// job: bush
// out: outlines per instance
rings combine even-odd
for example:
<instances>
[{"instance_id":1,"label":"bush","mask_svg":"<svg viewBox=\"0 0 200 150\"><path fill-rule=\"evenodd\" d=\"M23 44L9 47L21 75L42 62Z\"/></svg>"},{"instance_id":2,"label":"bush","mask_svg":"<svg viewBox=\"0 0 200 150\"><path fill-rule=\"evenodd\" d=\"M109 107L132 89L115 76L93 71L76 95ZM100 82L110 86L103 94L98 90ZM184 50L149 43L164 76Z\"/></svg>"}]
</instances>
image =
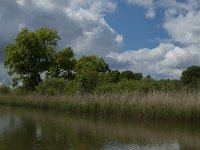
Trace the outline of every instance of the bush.
<instances>
[{"instance_id":1,"label":"bush","mask_svg":"<svg viewBox=\"0 0 200 150\"><path fill-rule=\"evenodd\" d=\"M123 80L117 83L109 83L101 85L96 88L96 92L99 93L122 93L126 92L137 91L146 92L155 90L155 81L153 80Z\"/></svg>"},{"instance_id":2,"label":"bush","mask_svg":"<svg viewBox=\"0 0 200 150\"><path fill-rule=\"evenodd\" d=\"M143 79L141 80L123 80L117 83L106 83L101 85L96 88L96 93L120 93L136 91L147 93L147 92L158 91L171 92L185 90L183 84L182 86L182 82L178 80L158 80L158 81L150 79Z\"/></svg>"},{"instance_id":3,"label":"bush","mask_svg":"<svg viewBox=\"0 0 200 150\"><path fill-rule=\"evenodd\" d=\"M0 86L0 95L9 94L11 91L9 87L4 85L2 86Z\"/></svg>"},{"instance_id":4,"label":"bush","mask_svg":"<svg viewBox=\"0 0 200 150\"><path fill-rule=\"evenodd\" d=\"M179 80L172 80L168 79L166 80L162 80L156 81L156 89L160 91L179 91L184 90L184 86L182 82Z\"/></svg>"},{"instance_id":5,"label":"bush","mask_svg":"<svg viewBox=\"0 0 200 150\"><path fill-rule=\"evenodd\" d=\"M78 94L80 90L80 86L78 82L75 80L70 80L72 81L67 81L66 83L65 92L64 90L65 94L70 95L74 95Z\"/></svg>"},{"instance_id":6,"label":"bush","mask_svg":"<svg viewBox=\"0 0 200 150\"><path fill-rule=\"evenodd\" d=\"M12 90L12 94L17 95L18 96L19 94L19 96L22 95L22 96L25 95L31 94L31 91L29 90L24 86L20 86L18 87L17 87Z\"/></svg>"},{"instance_id":7,"label":"bush","mask_svg":"<svg viewBox=\"0 0 200 150\"><path fill-rule=\"evenodd\" d=\"M42 82L36 87L36 91L38 94L51 96L56 95L62 95L66 92L65 91L67 84L67 80L60 78L49 78L47 79Z\"/></svg>"}]
</instances>

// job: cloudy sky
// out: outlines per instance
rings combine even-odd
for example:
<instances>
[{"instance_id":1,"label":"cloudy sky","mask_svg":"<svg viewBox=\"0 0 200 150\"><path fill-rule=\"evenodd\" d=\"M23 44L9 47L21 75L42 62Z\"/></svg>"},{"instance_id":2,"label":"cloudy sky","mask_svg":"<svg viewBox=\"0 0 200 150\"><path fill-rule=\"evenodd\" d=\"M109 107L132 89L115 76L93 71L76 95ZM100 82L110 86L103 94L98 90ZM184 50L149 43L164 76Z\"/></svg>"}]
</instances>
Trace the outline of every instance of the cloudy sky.
<instances>
[{"instance_id":1,"label":"cloudy sky","mask_svg":"<svg viewBox=\"0 0 200 150\"><path fill-rule=\"evenodd\" d=\"M62 39L59 44L60 48L71 46L74 50L77 56L94 54L104 57L111 67L113 69L125 70L129 69L135 72L142 72L146 75L149 74L156 78L179 78L181 74L182 70L192 65L200 65L200 0L0 0L0 82L7 82L8 77L3 66L3 47L9 43L13 42L17 34L21 28L26 27L33 30L45 26L56 29L60 34Z\"/></svg>"}]
</instances>

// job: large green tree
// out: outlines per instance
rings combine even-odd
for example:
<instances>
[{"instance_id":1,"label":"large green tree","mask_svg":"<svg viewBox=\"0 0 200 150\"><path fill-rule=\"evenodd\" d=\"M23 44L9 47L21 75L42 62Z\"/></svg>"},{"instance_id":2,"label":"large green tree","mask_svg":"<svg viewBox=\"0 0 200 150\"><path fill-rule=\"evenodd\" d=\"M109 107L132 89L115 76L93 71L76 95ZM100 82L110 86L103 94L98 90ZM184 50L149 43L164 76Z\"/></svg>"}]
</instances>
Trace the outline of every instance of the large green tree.
<instances>
[{"instance_id":1,"label":"large green tree","mask_svg":"<svg viewBox=\"0 0 200 150\"><path fill-rule=\"evenodd\" d=\"M52 57L55 52L57 45L58 40L60 39L58 34L56 30L54 30L47 28L41 28L35 31L30 31L26 28L23 28L18 34L14 43L7 45L4 50L5 54L5 58L4 65L9 69L8 73L13 76L14 85L17 85L19 80L20 81L28 88L33 89L38 85L41 80L41 74L42 74L48 70L52 60Z\"/></svg>"},{"instance_id":2,"label":"large green tree","mask_svg":"<svg viewBox=\"0 0 200 150\"><path fill-rule=\"evenodd\" d=\"M74 56L73 50L69 47L57 52L53 55L53 57L52 62L48 72L48 76L53 77L59 78L63 78L67 80L70 80L74 78L74 71L73 71L75 66L76 60Z\"/></svg>"},{"instance_id":3,"label":"large green tree","mask_svg":"<svg viewBox=\"0 0 200 150\"><path fill-rule=\"evenodd\" d=\"M185 70L182 72L181 81L182 79L183 84L192 88L197 88L199 83L200 83L200 66L193 66L189 67Z\"/></svg>"}]
</instances>

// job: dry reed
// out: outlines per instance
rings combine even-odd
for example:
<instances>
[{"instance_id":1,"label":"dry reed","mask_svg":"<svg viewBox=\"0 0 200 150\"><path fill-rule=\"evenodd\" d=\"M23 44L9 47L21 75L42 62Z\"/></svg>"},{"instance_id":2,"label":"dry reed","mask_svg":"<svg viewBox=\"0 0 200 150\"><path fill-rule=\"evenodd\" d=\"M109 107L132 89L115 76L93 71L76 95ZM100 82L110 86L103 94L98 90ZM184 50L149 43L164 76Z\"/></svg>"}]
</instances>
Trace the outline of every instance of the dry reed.
<instances>
[{"instance_id":1,"label":"dry reed","mask_svg":"<svg viewBox=\"0 0 200 150\"><path fill-rule=\"evenodd\" d=\"M97 95L99 94L87 95L61 96L53 96L49 97L45 96L32 96L32 95L20 97L10 96L0 96L0 105L20 106L34 108L47 109L51 109L64 111L72 113L85 113L97 115L108 116L121 116L133 118L157 119L170 120L193 121L200 121L200 94L196 93L182 92L174 93L176 92L152 92L148 93L138 92L129 92L121 94L105 94Z\"/></svg>"}]
</instances>

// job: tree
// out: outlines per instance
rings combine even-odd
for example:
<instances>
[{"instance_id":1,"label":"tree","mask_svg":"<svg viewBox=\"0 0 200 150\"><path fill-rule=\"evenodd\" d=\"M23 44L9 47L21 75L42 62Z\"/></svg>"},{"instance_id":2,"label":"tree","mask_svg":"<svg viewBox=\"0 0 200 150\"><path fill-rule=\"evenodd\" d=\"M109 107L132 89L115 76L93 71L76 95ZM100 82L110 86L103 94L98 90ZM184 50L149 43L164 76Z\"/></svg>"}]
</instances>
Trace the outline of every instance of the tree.
<instances>
[{"instance_id":1,"label":"tree","mask_svg":"<svg viewBox=\"0 0 200 150\"><path fill-rule=\"evenodd\" d=\"M121 72L121 75L122 79L131 80L135 79L134 78L134 73L132 71L128 70Z\"/></svg>"},{"instance_id":2,"label":"tree","mask_svg":"<svg viewBox=\"0 0 200 150\"><path fill-rule=\"evenodd\" d=\"M143 78L143 74L141 73L134 73L134 79L137 80L141 80Z\"/></svg>"},{"instance_id":3,"label":"tree","mask_svg":"<svg viewBox=\"0 0 200 150\"><path fill-rule=\"evenodd\" d=\"M154 79L150 76L152 75L147 75L145 78L145 79L150 80Z\"/></svg>"},{"instance_id":4,"label":"tree","mask_svg":"<svg viewBox=\"0 0 200 150\"><path fill-rule=\"evenodd\" d=\"M109 74L109 78L111 82L115 83L119 81L120 79L120 72L117 70L112 70Z\"/></svg>"},{"instance_id":5,"label":"tree","mask_svg":"<svg viewBox=\"0 0 200 150\"><path fill-rule=\"evenodd\" d=\"M76 60L74 57L74 55L73 50L69 47L57 52L53 55L52 63L49 69L48 76L53 77L59 78L63 78L69 80L73 79L74 77L74 71L73 71L75 66Z\"/></svg>"},{"instance_id":6,"label":"tree","mask_svg":"<svg viewBox=\"0 0 200 150\"><path fill-rule=\"evenodd\" d=\"M110 71L109 68L108 64L105 62L103 58L95 56L82 56L77 62L75 69L78 74L82 74L83 73L91 70L93 71L104 73Z\"/></svg>"},{"instance_id":7,"label":"tree","mask_svg":"<svg viewBox=\"0 0 200 150\"><path fill-rule=\"evenodd\" d=\"M192 66L190 67L189 67L185 70L182 72L181 80L183 83L183 84L192 88L197 88L198 86L198 84L200 80L200 66Z\"/></svg>"},{"instance_id":8,"label":"tree","mask_svg":"<svg viewBox=\"0 0 200 150\"><path fill-rule=\"evenodd\" d=\"M23 28L18 34L14 43L7 45L4 50L6 57L4 63L5 66L9 69L8 74L16 77L13 78L14 82L15 80L14 85L17 85L20 80L23 84L23 85L30 89L34 89L42 80L41 79L41 74L42 74L48 70L52 60L52 56L55 52L58 40L60 39L58 35L56 30L54 30L47 28L41 28L35 31L30 31L26 28Z\"/></svg>"},{"instance_id":9,"label":"tree","mask_svg":"<svg viewBox=\"0 0 200 150\"><path fill-rule=\"evenodd\" d=\"M85 92L89 93L93 92L93 91L99 83L100 81L101 74L103 74L110 71L109 68L108 64L103 60L105 59L95 56L83 56L77 61L75 69L76 75L79 81L81 89Z\"/></svg>"}]
</instances>

